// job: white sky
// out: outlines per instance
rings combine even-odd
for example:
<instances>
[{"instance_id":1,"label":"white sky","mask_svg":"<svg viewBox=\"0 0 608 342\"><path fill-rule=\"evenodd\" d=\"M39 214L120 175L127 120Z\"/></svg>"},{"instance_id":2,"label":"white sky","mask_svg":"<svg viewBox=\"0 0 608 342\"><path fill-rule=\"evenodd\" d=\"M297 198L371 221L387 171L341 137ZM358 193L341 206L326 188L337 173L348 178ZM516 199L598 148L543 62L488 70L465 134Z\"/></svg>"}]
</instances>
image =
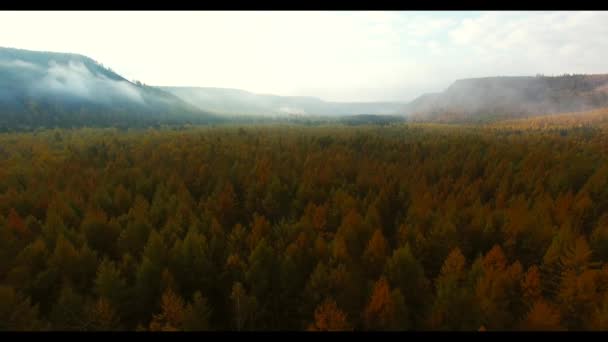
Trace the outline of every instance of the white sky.
<instances>
[{"instance_id":1,"label":"white sky","mask_svg":"<svg viewBox=\"0 0 608 342\"><path fill-rule=\"evenodd\" d=\"M36 50L79 53L91 57L131 80L136 79L151 85L228 87L269 94L317 96L326 100L345 101L409 101L423 93L443 90L456 79L489 76L608 72L608 12L334 12L308 12L286 11L264 12L73 12L18 12L2 11L0 15L0 46Z\"/></svg>"}]
</instances>

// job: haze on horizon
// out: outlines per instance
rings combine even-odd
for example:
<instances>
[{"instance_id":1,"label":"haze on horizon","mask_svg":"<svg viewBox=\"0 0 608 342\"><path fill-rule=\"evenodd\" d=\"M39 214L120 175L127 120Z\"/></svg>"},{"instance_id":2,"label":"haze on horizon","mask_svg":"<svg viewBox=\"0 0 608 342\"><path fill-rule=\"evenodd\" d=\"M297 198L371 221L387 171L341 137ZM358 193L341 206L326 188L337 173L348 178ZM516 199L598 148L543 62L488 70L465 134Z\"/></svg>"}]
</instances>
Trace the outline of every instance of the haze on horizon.
<instances>
[{"instance_id":1,"label":"haze on horizon","mask_svg":"<svg viewBox=\"0 0 608 342\"><path fill-rule=\"evenodd\" d=\"M556 75L567 73L608 73L608 62L605 57L608 52L608 12L379 12L309 12L287 11L259 12L20 12L0 11L0 46L22 49L77 53L91 57L127 78L158 86L192 86L234 88L264 94L314 96L330 101L390 101L407 102L424 93L442 91L456 79L491 76Z\"/></svg>"}]
</instances>

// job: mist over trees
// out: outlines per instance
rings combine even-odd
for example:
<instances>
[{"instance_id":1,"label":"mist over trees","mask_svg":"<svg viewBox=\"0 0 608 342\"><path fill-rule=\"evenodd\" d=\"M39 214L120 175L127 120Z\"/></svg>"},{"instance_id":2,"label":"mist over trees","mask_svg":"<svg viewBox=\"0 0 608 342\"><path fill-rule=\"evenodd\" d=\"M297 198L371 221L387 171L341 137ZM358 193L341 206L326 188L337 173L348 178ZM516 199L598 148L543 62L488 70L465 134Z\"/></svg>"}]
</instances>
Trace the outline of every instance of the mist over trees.
<instances>
[{"instance_id":1,"label":"mist over trees","mask_svg":"<svg viewBox=\"0 0 608 342\"><path fill-rule=\"evenodd\" d=\"M545 114L584 111L601 108L608 106L608 75L602 74L596 75L567 74L555 76L545 76L540 74L535 77L492 77L457 80L443 92L423 95L413 101L406 106L404 112L411 121L462 122L489 122L515 118L536 116Z\"/></svg>"},{"instance_id":2,"label":"mist over trees","mask_svg":"<svg viewBox=\"0 0 608 342\"><path fill-rule=\"evenodd\" d=\"M0 130L64 127L95 126L143 126L174 123L207 123L217 121L216 117L186 103L173 95L156 88L130 82L90 58L81 55L0 48Z\"/></svg>"},{"instance_id":3,"label":"mist over trees","mask_svg":"<svg viewBox=\"0 0 608 342\"><path fill-rule=\"evenodd\" d=\"M328 102L315 97L297 96L284 96L256 94L242 90L204 87L158 87L163 90L173 94L199 108L225 114L233 114L282 117L289 115L314 116L326 116L333 117L357 115L398 115L406 103L378 102Z\"/></svg>"},{"instance_id":4,"label":"mist over trees","mask_svg":"<svg viewBox=\"0 0 608 342\"><path fill-rule=\"evenodd\" d=\"M218 123L227 121L244 123L254 121L268 122L275 120L283 122L294 119L299 122L321 118L349 121L354 117L359 117L354 121L364 121L373 116L373 120L385 121L385 117L399 117L411 121L426 121L456 123L483 123L546 114L590 110L608 106L608 75L572 75L524 77L493 77L457 80L442 93L425 94L408 103L376 102L331 102L312 97L264 95L251 93L243 90L218 88L149 86L140 81L131 82L91 58L75 54L21 50L0 47L0 131L29 130L40 128L96 126L95 127L146 127L150 126Z\"/></svg>"}]
</instances>

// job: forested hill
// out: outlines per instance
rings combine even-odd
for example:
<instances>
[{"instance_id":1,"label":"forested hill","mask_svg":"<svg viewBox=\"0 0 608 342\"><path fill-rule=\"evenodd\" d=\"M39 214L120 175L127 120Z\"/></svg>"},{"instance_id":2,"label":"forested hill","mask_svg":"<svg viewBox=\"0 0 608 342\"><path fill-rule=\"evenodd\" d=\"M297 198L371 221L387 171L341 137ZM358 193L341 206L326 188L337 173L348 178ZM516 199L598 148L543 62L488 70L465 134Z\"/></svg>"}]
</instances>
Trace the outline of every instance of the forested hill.
<instances>
[{"instance_id":1,"label":"forested hill","mask_svg":"<svg viewBox=\"0 0 608 342\"><path fill-rule=\"evenodd\" d=\"M456 81L443 92L423 95L407 105L404 111L410 119L422 121L441 121L445 122L464 121L480 122L531 116L554 113L585 111L604 107L608 107L608 74L596 75L567 75L552 77L541 76L531 77L494 77L465 79Z\"/></svg>"},{"instance_id":2,"label":"forested hill","mask_svg":"<svg viewBox=\"0 0 608 342\"><path fill-rule=\"evenodd\" d=\"M132 125L179 122L207 122L215 118L201 110L162 90L139 83L133 83L108 68L88 57L75 54L33 51L7 48L0 48L0 128L5 129L45 127Z\"/></svg>"},{"instance_id":3,"label":"forested hill","mask_svg":"<svg viewBox=\"0 0 608 342\"><path fill-rule=\"evenodd\" d=\"M554 77L493 77L458 80L441 93L425 94L408 104L388 102L328 102L314 97L263 95L235 89L179 87L153 87L130 81L91 58L76 54L32 51L0 47L0 131L46 127L107 126L129 127L168 124L203 123L237 120L232 116L269 118L310 117L320 116L337 118L382 116L386 117L404 114L408 120L417 121L485 123L547 114L584 111L608 107L608 74L596 75L566 75Z\"/></svg>"}]
</instances>

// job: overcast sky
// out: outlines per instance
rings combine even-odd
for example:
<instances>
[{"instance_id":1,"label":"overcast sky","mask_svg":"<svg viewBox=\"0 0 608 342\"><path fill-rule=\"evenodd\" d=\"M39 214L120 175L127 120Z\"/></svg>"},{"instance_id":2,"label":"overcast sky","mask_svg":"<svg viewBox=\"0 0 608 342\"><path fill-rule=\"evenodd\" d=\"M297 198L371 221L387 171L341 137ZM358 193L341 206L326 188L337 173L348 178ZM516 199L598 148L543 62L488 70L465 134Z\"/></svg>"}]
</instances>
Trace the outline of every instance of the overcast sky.
<instances>
[{"instance_id":1,"label":"overcast sky","mask_svg":"<svg viewBox=\"0 0 608 342\"><path fill-rule=\"evenodd\" d=\"M462 78L492 76L608 72L608 12L320 12L275 11L268 12L18 12L2 11L0 15L0 46L36 50L80 53L99 61L130 80L139 80L149 85L226 87L280 95L308 95L336 101L408 101L425 92L441 91L455 80Z\"/></svg>"}]
</instances>

